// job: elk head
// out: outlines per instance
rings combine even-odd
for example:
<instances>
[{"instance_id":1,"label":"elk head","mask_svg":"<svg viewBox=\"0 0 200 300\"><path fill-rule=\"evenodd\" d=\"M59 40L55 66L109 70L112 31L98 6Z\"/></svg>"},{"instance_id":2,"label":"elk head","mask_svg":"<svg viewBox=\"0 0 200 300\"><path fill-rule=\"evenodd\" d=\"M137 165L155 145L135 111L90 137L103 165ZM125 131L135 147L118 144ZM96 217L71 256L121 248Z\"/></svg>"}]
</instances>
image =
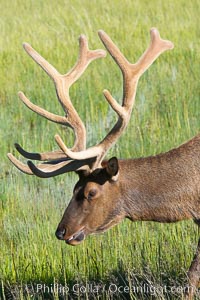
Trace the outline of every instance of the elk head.
<instances>
[{"instance_id":1,"label":"elk head","mask_svg":"<svg viewBox=\"0 0 200 300\"><path fill-rule=\"evenodd\" d=\"M74 130L75 136L74 146L70 149L68 149L58 134L54 137L60 149L52 152L38 153L31 153L24 150L19 144L14 144L20 154L29 159L42 161L44 162L36 165L29 160L26 165L17 160L10 152L7 156L18 169L27 174L47 178L68 172L75 171L79 176L79 180L74 188L73 196L65 212L56 232L57 238L64 240L69 244L74 245L78 244L89 234L96 233L104 231L118 223L126 216L126 212L123 207L123 179L121 175L120 162L114 157L107 161L104 158L110 148L119 138L129 122L135 98L137 85L138 81L140 77L161 53L174 47L170 41L162 40L157 30L153 28L150 33L151 37L151 41L149 46L137 63L131 64L123 55L117 47L105 32L99 30L99 36L108 51L121 70L123 77L123 95L122 104L119 104L111 95L108 90L104 90L104 96L112 108L118 115L118 119L116 123L103 140L98 144L92 147L86 149L86 132L85 127L72 104L69 94L69 90L71 86L81 75L92 60L103 57L107 54L104 50L89 50L85 36L81 35L79 40L80 50L78 61L71 71L64 75L59 74L57 70L42 57L28 44L24 44L25 50L45 71L52 79L55 85L58 99L64 110L66 116L59 116L45 110L30 102L22 92L19 92L19 96L26 106L35 112L51 121L70 127Z\"/></svg>"}]
</instances>

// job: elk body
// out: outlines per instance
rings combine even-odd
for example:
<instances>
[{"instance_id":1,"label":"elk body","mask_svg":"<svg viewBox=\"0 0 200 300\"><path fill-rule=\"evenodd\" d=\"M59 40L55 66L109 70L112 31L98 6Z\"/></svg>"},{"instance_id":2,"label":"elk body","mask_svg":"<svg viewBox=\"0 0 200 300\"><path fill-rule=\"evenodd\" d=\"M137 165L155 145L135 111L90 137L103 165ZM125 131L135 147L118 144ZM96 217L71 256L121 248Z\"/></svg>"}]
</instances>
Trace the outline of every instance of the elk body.
<instances>
[{"instance_id":1,"label":"elk body","mask_svg":"<svg viewBox=\"0 0 200 300\"><path fill-rule=\"evenodd\" d=\"M192 219L200 225L200 135L195 137L186 143L168 152L155 156L144 158L124 160L113 157L108 160L103 160L110 148L118 139L126 127L130 119L135 97L137 85L139 78L161 53L174 47L170 41L162 40L157 30L154 27L151 31L151 43L137 63L131 64L124 56L105 32L99 31L100 38L108 51L121 70L123 77L123 97L121 106L108 91L104 89L104 96L113 109L118 115L118 119L115 125L100 143L86 150L86 132L85 127L71 101L69 94L70 87L82 74L92 60L106 56L105 50L89 50L86 38L82 35L79 40L80 48L79 58L75 66L67 74L62 75L29 45L24 43L25 50L45 71L53 80L59 101L63 108L66 116L58 116L43 109L32 103L23 93L19 92L20 99L33 111L54 122L70 127L74 130L75 138L74 146L70 149L66 147L60 136L56 135L55 139L60 149L52 152L38 153L31 153L24 150L19 144L15 144L16 148L25 158L44 161L36 165L29 160L25 166L9 152L8 157L16 167L26 174L47 178L68 172L75 171L80 178L74 188L72 198L55 233L58 239L65 240L67 244L74 245L80 244L87 235L102 232L115 225L125 218L135 221L140 220L162 222L175 222L186 219ZM189 286L194 287L198 286L200 270L200 241L196 253L188 273ZM194 289L189 289L186 297L193 298Z\"/></svg>"}]
</instances>

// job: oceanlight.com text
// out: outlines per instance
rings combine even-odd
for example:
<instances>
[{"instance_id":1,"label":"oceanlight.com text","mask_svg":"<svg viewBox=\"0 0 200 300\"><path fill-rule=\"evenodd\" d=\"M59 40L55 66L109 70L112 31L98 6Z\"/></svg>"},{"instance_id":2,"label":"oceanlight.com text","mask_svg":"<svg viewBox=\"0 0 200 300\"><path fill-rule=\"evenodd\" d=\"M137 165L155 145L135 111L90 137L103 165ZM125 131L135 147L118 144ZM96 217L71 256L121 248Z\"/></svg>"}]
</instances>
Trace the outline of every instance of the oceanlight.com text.
<instances>
[{"instance_id":1,"label":"oceanlight.com text","mask_svg":"<svg viewBox=\"0 0 200 300\"><path fill-rule=\"evenodd\" d=\"M181 295L185 293L194 289L196 294L200 292L193 287L189 286L155 286L150 284L136 285L118 285L114 283L106 284L87 284L85 285L77 283L71 286L54 283L55 284L37 284L34 290L34 293L39 294L54 294L62 296L69 294L81 295L84 294L103 294L104 292L108 292L111 294L133 294L154 295L152 296L159 295L171 294L176 295Z\"/></svg>"}]
</instances>

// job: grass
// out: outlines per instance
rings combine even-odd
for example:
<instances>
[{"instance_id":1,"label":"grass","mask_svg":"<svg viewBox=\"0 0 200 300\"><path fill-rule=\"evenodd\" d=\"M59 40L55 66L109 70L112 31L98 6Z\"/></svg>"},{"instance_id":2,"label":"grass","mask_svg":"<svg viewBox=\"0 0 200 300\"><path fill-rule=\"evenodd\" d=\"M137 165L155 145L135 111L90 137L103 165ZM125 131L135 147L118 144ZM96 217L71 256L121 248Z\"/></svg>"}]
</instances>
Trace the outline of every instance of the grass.
<instances>
[{"instance_id":1,"label":"grass","mask_svg":"<svg viewBox=\"0 0 200 300\"><path fill-rule=\"evenodd\" d=\"M57 102L53 85L44 72L34 64L22 49L21 43L27 41L61 72L65 72L72 67L77 58L78 48L77 38L82 32L89 37L90 48L103 48L96 34L97 30L101 28L107 32L131 61L135 62L149 43L149 30L153 25L158 28L162 37L174 41L175 49L162 55L142 77L139 84L133 116L126 132L115 147L110 151L109 156L115 155L125 158L153 155L176 146L199 132L200 125L199 82L200 73L199 64L200 60L199 43L200 39L199 22L200 5L198 1L145 1L108 1L88 1L39 1L6 1L0 0L1 17L0 22L1 31L0 42L0 102L1 106L0 145L1 162L0 185L1 248L0 261L1 299L7 299L75 299L176 299L182 295L186 272L194 254L198 236L198 228L189 221L171 225L140 222L133 223L126 221L102 235L89 237L81 246L72 248L57 240L53 234L71 196L73 187L77 179L75 175L67 174L56 178L43 180L22 174L11 165L6 157L6 152L13 152L13 144L16 140L28 150L43 151L55 148L54 134L59 133L65 140L68 145L73 142L73 135L66 130L35 115L22 105L17 97L17 92L22 89L32 101L53 112L63 114ZM121 98L122 91L119 70L109 57L93 62L81 79L71 88L71 98L81 117L85 121L88 134L88 145L92 145L103 137L115 120L115 116L103 98L102 89L108 88L117 99ZM57 289L47 290L55 284L69 288L64 297ZM37 284L46 284L46 290L37 291ZM124 288L128 287L130 291L115 290L115 286ZM134 290L135 287L143 287L143 292ZM145 286L153 290L144 293ZM172 292L169 288L174 286L178 288ZM92 289L83 289L88 285L92 285ZM99 288L99 294L94 290Z\"/></svg>"}]
</instances>

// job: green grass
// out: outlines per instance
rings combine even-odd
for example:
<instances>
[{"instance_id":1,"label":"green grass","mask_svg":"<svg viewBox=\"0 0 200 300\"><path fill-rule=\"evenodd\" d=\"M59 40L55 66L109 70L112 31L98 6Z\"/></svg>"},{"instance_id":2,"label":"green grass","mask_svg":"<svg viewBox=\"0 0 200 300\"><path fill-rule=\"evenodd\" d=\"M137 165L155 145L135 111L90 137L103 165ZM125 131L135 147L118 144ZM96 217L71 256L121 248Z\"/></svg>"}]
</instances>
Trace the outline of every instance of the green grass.
<instances>
[{"instance_id":1,"label":"green grass","mask_svg":"<svg viewBox=\"0 0 200 300\"><path fill-rule=\"evenodd\" d=\"M76 1L10 1L0 0L1 17L0 22L0 115L1 119L0 132L0 147L1 167L0 180L0 221L1 238L0 259L1 299L59 299L59 293L48 291L37 293L35 284L42 283L49 287L57 283L70 288L70 293L64 298L107 299L176 299L181 293L166 292L161 288L173 286L183 287L186 273L192 259L198 239L198 231L192 221L178 223L172 225L141 222L133 223L126 221L102 235L89 237L79 247L70 247L55 238L54 232L72 193L73 187L77 179L75 175L67 174L56 178L43 180L22 174L11 165L6 156L6 152L14 152L13 143L17 141L30 151L45 151L56 148L54 137L55 133L59 133L69 146L73 141L73 135L65 134L66 130L41 118L28 110L18 99L17 92L21 89L34 102L53 112L63 114L57 102L53 85L47 76L24 52L21 45L24 41L28 42L61 72L65 72L72 67L78 57L78 37L82 32L88 36L90 48L103 48L96 33L98 29L104 29L118 45L127 58L134 62L147 47L149 40L149 29L154 26L158 28L163 38L172 40L175 45L174 50L163 54L143 76L140 81L132 118L128 128L115 147L109 152L109 156L116 155L122 158L145 156L165 151L183 142L199 132L200 124L200 90L199 86L200 70L200 33L199 26L200 4L197 0L189 1L138 1L103 1ZM110 90L113 96L120 100L122 92L121 76L119 71L108 54L106 58L93 62L78 82L71 88L71 98L81 117L85 122L88 134L88 145L93 145L103 137L115 120L115 115L103 98L101 91L105 88ZM99 286L100 294L88 290L78 294L73 292L74 283L85 286L89 282L93 287ZM157 295L152 292L135 294L134 287L143 285L157 287ZM112 292L108 289L110 284L131 288L131 293Z\"/></svg>"}]
</instances>

